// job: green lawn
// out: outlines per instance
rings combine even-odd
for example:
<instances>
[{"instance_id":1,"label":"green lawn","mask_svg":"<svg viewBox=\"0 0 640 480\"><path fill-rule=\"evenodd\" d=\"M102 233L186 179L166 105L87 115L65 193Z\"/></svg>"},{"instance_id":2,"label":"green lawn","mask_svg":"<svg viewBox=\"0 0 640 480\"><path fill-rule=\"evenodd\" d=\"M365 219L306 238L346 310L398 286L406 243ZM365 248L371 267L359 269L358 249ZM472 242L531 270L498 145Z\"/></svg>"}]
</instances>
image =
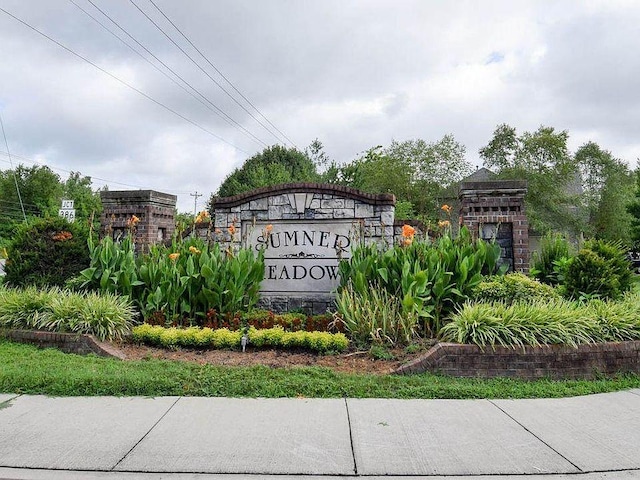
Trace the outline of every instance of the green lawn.
<instances>
[{"instance_id":1,"label":"green lawn","mask_svg":"<svg viewBox=\"0 0 640 480\"><path fill-rule=\"evenodd\" d=\"M53 349L42 350L35 347L0 340L0 393L44 394L58 396L130 395L147 396L181 395L190 396L266 397L343 397L364 398L368 397L391 398L529 398L570 396L613 391L640 387L640 375L627 375L593 381L525 381L506 379L479 380L473 379L461 379L425 374L413 376L397 376L355 375L336 373L329 369L313 367L285 369L274 369L267 367L221 367L163 360L123 361L87 356L68 355Z\"/></svg>"}]
</instances>

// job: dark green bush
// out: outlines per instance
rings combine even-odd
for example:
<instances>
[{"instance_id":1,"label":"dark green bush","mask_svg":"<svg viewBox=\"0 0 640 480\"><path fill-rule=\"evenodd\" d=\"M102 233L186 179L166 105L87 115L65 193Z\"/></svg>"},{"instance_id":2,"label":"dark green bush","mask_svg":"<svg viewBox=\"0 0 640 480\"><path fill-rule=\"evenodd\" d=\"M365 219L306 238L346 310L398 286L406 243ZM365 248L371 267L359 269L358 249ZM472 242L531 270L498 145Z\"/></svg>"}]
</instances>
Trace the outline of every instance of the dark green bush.
<instances>
[{"instance_id":1,"label":"dark green bush","mask_svg":"<svg viewBox=\"0 0 640 480\"><path fill-rule=\"evenodd\" d=\"M632 282L632 272L630 263L627 259L625 250L621 244L609 242L602 240L591 240L586 242L584 246L575 257L571 259L567 267L564 285L567 297L576 298L592 297L605 298L618 298L625 292L630 290Z\"/></svg>"},{"instance_id":2,"label":"dark green bush","mask_svg":"<svg viewBox=\"0 0 640 480\"><path fill-rule=\"evenodd\" d=\"M77 275L89 265L89 254L87 242L88 229L77 223L70 223L63 218L55 217L46 219L36 219L19 227L8 249L8 258L5 268L6 276L4 281L14 286L25 286L32 285L40 287L53 286L64 286L67 280Z\"/></svg>"},{"instance_id":3,"label":"dark green bush","mask_svg":"<svg viewBox=\"0 0 640 480\"><path fill-rule=\"evenodd\" d=\"M480 282L475 288L471 297L476 301L487 302L499 301L507 303L520 302L527 302L542 299L554 299L560 296L556 290L549 285L540 282L521 273L512 273L502 276L494 276Z\"/></svg>"}]
</instances>

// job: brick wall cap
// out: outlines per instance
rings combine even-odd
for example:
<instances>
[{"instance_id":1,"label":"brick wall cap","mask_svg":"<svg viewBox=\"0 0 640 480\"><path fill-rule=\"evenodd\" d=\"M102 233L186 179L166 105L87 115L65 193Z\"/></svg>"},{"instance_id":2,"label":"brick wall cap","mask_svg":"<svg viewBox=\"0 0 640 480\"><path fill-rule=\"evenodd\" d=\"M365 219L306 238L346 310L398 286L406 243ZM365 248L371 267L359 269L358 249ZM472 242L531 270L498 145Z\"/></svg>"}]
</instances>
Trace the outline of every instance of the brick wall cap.
<instances>
[{"instance_id":1,"label":"brick wall cap","mask_svg":"<svg viewBox=\"0 0 640 480\"><path fill-rule=\"evenodd\" d=\"M459 185L459 195L462 196L481 193L485 194L487 193L491 194L504 193L512 194L521 193L526 193L527 189L527 181L523 180L497 180L495 181L473 182L461 182Z\"/></svg>"},{"instance_id":2,"label":"brick wall cap","mask_svg":"<svg viewBox=\"0 0 640 480\"><path fill-rule=\"evenodd\" d=\"M363 192L359 190L344 186L328 184L314 183L289 183L260 188L229 197L214 198L212 202L213 209L236 207L245 203L262 198L284 194L297 193L308 193L329 194L341 197L357 200L367 204L378 205L395 205L396 199L393 194L372 194Z\"/></svg>"},{"instance_id":3,"label":"brick wall cap","mask_svg":"<svg viewBox=\"0 0 640 480\"><path fill-rule=\"evenodd\" d=\"M119 201L124 201L128 203L140 202L145 203L152 202L157 203L168 204L175 206L178 196L152 190L126 190L124 191L101 191L100 196L103 203L113 204Z\"/></svg>"}]
</instances>

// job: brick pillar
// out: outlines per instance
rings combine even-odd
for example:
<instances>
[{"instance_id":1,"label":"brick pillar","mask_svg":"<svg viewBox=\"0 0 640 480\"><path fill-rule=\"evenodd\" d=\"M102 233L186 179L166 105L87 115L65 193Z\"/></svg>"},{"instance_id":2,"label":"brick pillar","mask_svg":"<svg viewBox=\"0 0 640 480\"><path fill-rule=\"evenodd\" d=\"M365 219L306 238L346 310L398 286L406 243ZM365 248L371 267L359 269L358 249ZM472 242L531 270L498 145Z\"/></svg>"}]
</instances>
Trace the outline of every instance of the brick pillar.
<instances>
[{"instance_id":1,"label":"brick pillar","mask_svg":"<svg viewBox=\"0 0 640 480\"><path fill-rule=\"evenodd\" d=\"M501 181L461 182L459 196L460 202L460 220L463 225L467 226L475 238L487 238L497 234L497 241L501 244L504 261L510 264L513 270L525 273L529 272L529 254L528 221L525 214L524 197L527 191L527 181L502 180ZM505 238L506 233L511 239Z\"/></svg>"},{"instance_id":2,"label":"brick pillar","mask_svg":"<svg viewBox=\"0 0 640 480\"><path fill-rule=\"evenodd\" d=\"M127 222L135 215L139 220L136 229L136 252L147 252L149 246L171 238L175 229L174 215L177 196L150 190L136 190L134 191L104 191L100 193L103 206L103 213L101 217L101 236L110 235L115 239L127 233Z\"/></svg>"}]
</instances>

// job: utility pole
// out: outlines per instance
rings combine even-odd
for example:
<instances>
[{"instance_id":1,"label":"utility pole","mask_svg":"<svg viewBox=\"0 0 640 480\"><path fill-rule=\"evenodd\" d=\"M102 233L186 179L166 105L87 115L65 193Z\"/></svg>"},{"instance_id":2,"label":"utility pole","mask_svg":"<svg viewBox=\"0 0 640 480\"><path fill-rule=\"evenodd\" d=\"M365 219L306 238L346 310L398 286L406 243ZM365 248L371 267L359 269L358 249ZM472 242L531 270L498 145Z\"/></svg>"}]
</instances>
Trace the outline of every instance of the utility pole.
<instances>
[{"instance_id":1,"label":"utility pole","mask_svg":"<svg viewBox=\"0 0 640 480\"><path fill-rule=\"evenodd\" d=\"M197 190L195 193L190 194L190 196L195 197L194 200L194 217L198 216L197 215L197 198L203 196L203 194L198 194Z\"/></svg>"}]
</instances>

